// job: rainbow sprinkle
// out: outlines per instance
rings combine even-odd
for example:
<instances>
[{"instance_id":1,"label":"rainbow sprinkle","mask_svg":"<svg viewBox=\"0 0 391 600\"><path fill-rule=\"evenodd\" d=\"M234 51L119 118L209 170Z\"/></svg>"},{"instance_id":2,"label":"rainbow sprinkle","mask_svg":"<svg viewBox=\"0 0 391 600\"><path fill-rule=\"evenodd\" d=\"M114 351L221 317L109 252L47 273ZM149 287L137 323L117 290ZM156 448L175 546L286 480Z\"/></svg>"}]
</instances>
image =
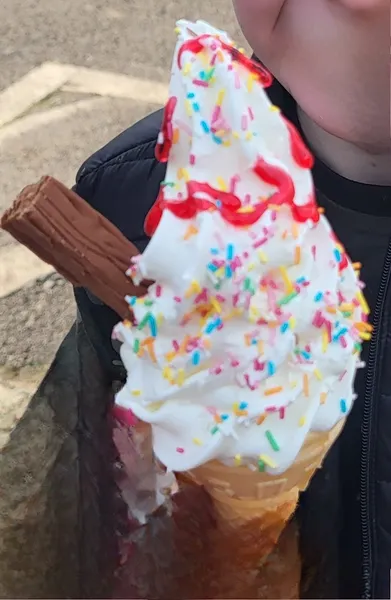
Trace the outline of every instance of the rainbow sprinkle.
<instances>
[{"instance_id":1,"label":"rainbow sprinkle","mask_svg":"<svg viewBox=\"0 0 391 600\"><path fill-rule=\"evenodd\" d=\"M342 413L345 414L347 413L347 403L345 399L341 399L340 402L340 408Z\"/></svg>"},{"instance_id":2,"label":"rainbow sprinkle","mask_svg":"<svg viewBox=\"0 0 391 600\"><path fill-rule=\"evenodd\" d=\"M203 38L197 51L188 48L179 62L189 92L178 98L181 110L166 116L157 145L189 147L188 160L181 161L178 147L167 158L170 162L166 181L161 184L162 205L185 222L175 241L183 242L186 253L194 251L181 284L167 285L153 284L145 297L126 296L130 317L122 323L127 330L113 331L113 337L131 345L134 360L149 361L161 375L164 394L172 389L173 406L187 399L187 385L199 384L202 397L203 378L221 377L215 384L236 388L238 401L207 408L208 429L193 430L199 435L190 435L190 447L172 445L177 454L202 455L198 447L218 446L223 437L239 439L250 427L259 426L260 447L267 452L251 457L240 453L229 457L233 464L263 471L277 468L273 453L289 452L289 436L282 435L286 427L294 426L304 440L307 430L311 430L313 409L319 400L322 412L339 408L341 420L349 411L352 396L337 400L332 385L340 380L350 384L351 370L347 371L345 359L357 354L357 369L363 342L370 340L373 330L367 319L370 309L362 291L365 286L358 281L361 263L350 263L343 247L330 231L327 245L315 234L306 239L308 229L317 228L317 208L309 202L311 221L305 222L306 207L289 205L280 200L283 190L279 189L268 195L263 186L247 185L247 172L234 173L232 154L246 146L249 154L256 148L260 114L256 98L261 86L261 74L241 65L237 50L231 54L218 36L212 34ZM212 177L207 171L204 182L196 181L197 173L208 164L203 153L198 156L194 136L205 141ZM126 272L137 285L144 278L142 256L137 256ZM242 94L246 101L234 125L231 118L232 92ZM153 387L134 389L129 390L134 402L144 402ZM321 265L333 272L333 278L310 277ZM341 367L336 374L328 368L329 356L341 358ZM160 410L163 403L156 390L157 402L146 401L150 412ZM290 155L299 163L299 152L292 137L288 143ZM208 252L204 273L191 263ZM297 398L306 405L301 415L291 411ZM319 239L323 242L309 247L308 239ZM352 277L358 279L354 291L349 291ZM218 225L225 219L230 223L224 229ZM207 219L215 231L203 227ZM275 252L276 243L281 245L281 255ZM226 68L226 86L221 72ZM292 173L292 184L296 184L296 174ZM277 122L281 117L268 115ZM333 287L325 290L330 279ZM339 285L347 277L348 285ZM211 386L211 403L215 400ZM270 111L279 113L277 106Z\"/></svg>"},{"instance_id":3,"label":"rainbow sprinkle","mask_svg":"<svg viewBox=\"0 0 391 600\"><path fill-rule=\"evenodd\" d=\"M267 439L272 449L277 452L280 451L280 447L278 443L272 433L268 430L265 433Z\"/></svg>"}]
</instances>

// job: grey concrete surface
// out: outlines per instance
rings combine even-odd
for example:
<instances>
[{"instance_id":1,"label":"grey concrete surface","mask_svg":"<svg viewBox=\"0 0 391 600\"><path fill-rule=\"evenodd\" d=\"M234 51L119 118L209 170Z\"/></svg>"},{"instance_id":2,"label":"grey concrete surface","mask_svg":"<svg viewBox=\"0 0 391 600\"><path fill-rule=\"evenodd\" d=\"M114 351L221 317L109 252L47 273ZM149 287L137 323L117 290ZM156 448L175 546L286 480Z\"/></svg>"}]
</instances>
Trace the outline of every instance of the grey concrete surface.
<instances>
[{"instance_id":1,"label":"grey concrete surface","mask_svg":"<svg viewBox=\"0 0 391 600\"><path fill-rule=\"evenodd\" d=\"M72 286L55 273L45 277L36 279L10 295L0 299L0 379L7 380L14 377L21 370L25 370L26 379L31 379L31 373L26 370L26 366L41 372L44 366L49 364L66 334L69 330L76 317L76 311Z\"/></svg>"},{"instance_id":2,"label":"grey concrete surface","mask_svg":"<svg viewBox=\"0 0 391 600\"><path fill-rule=\"evenodd\" d=\"M87 66L153 79L165 80L175 39L173 31L176 20L180 18L205 19L239 36L230 0L199 0L195 2L186 0L1 0L0 5L0 90L6 87L26 73L34 66L48 60Z\"/></svg>"},{"instance_id":3,"label":"grey concrete surface","mask_svg":"<svg viewBox=\"0 0 391 600\"><path fill-rule=\"evenodd\" d=\"M95 98L74 106L75 110L59 113L59 117L43 126L26 131L21 135L9 136L5 143L5 151L0 154L0 213L7 208L22 187L31 183L44 174L49 174L59 179L69 186L73 185L78 168L88 156L147 113L157 109L157 105L136 104L130 101L108 98ZM4 233L0 232L0 246Z\"/></svg>"}]
</instances>

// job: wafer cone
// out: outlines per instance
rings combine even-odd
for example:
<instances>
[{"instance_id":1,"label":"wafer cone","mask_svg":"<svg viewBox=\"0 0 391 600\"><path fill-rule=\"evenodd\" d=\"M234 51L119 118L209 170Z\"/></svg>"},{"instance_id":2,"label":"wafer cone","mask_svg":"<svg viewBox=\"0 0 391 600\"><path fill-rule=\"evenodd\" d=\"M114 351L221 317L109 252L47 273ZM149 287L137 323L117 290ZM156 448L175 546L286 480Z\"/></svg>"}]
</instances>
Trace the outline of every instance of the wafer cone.
<instances>
[{"instance_id":1,"label":"wafer cone","mask_svg":"<svg viewBox=\"0 0 391 600\"><path fill-rule=\"evenodd\" d=\"M330 432L311 432L308 437L293 465L285 472L275 477L265 472L253 471L244 466L228 466L216 460L209 462L186 473L187 477L204 486L215 502L217 512L224 518L229 517L242 523L263 514L274 506L284 505L297 500L299 492L305 490L315 471L322 465L323 459L343 428L344 421L340 421Z\"/></svg>"},{"instance_id":2,"label":"wafer cone","mask_svg":"<svg viewBox=\"0 0 391 600\"><path fill-rule=\"evenodd\" d=\"M289 568L289 575L282 573L281 592L276 591L275 576L273 584L273 593L270 589L268 559L273 552L280 537L296 508L300 492L306 489L314 473L321 465L328 451L342 430L344 424L342 420L329 432L310 433L300 453L292 467L279 476L273 476L263 472L253 471L244 466L231 467L217 461L212 461L184 474L182 478L204 486L212 499L217 523L213 555L215 576L210 597L219 598L245 597L236 595L245 593L248 598L278 597L293 598L298 597L300 570L297 543L290 544L292 556L284 556L283 560L289 565L296 565L296 569ZM262 595L260 588L264 589L266 596Z\"/></svg>"}]
</instances>

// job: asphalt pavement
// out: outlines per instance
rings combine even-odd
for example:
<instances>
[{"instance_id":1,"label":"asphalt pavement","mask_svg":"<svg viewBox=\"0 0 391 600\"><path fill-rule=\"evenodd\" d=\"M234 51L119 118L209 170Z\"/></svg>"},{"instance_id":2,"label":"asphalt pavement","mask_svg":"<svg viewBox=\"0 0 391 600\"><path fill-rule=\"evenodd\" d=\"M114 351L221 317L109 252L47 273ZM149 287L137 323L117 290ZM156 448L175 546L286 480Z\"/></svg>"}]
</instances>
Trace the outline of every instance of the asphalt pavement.
<instances>
[{"instance_id":1,"label":"asphalt pavement","mask_svg":"<svg viewBox=\"0 0 391 600\"><path fill-rule=\"evenodd\" d=\"M96 68L165 82L175 40L173 32L176 20L182 18L207 20L216 26L228 30L236 39L239 35L230 0L199 0L195 2L188 0L97 0L91 1L75 0L2 0L0 4L0 91L25 74L35 66L49 60Z\"/></svg>"}]
</instances>

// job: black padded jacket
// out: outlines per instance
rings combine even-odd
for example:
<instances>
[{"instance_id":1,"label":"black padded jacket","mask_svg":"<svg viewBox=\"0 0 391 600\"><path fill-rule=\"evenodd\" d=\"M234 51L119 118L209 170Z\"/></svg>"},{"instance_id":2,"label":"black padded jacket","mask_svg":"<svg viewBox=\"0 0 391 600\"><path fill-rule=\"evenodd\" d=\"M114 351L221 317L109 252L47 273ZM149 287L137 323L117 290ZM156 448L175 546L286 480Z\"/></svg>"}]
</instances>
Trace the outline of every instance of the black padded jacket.
<instances>
[{"instance_id":1,"label":"black padded jacket","mask_svg":"<svg viewBox=\"0 0 391 600\"><path fill-rule=\"evenodd\" d=\"M363 264L362 278L367 284L366 293L371 308L375 334L371 343L365 347L363 358L368 366L359 372L356 382L357 399L342 435L329 453L323 468L314 477L309 488L302 496L297 516L300 527L303 564L301 594L303 598L390 598L391 540L391 227L391 188L353 183L335 174L318 161L314 173L319 202L323 205L334 228L353 259ZM160 184L165 176L165 166L155 161L154 150L162 115L160 110L134 125L88 159L77 175L76 192L111 221L143 252L148 242L143 227L145 216L157 197ZM118 354L111 344L111 331L119 316L84 289L77 289L75 293L78 307L88 335L99 356L107 377L113 380L123 380L125 373ZM291 97L276 83L270 91L272 100L283 108L288 117L297 122L296 108Z\"/></svg>"}]
</instances>

